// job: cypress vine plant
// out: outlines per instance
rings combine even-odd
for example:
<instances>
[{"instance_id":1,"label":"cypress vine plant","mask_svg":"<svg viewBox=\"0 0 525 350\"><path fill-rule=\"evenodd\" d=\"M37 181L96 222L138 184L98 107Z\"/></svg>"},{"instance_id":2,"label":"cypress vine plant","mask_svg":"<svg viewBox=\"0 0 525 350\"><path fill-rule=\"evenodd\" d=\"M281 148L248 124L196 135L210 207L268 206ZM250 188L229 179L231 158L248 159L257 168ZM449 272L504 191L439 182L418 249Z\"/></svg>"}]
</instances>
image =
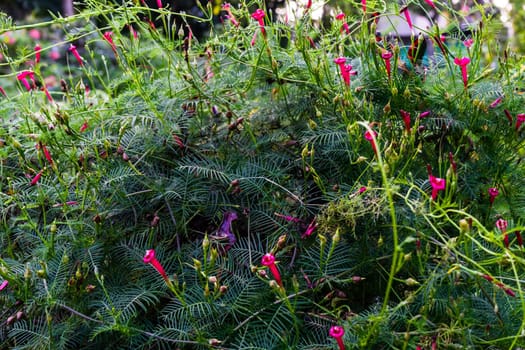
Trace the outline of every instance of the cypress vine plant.
<instances>
[{"instance_id":1,"label":"cypress vine plant","mask_svg":"<svg viewBox=\"0 0 525 350\"><path fill-rule=\"evenodd\" d=\"M1 142L0 337L1 347L17 349L95 349L112 347L126 349L345 349L518 348L524 346L524 265L521 233L525 204L523 194L523 99L516 87L521 62L497 48L490 17L480 5L474 9L480 18L466 39L461 34L462 14L440 1L409 2L409 7L372 1L355 3L352 12L335 11L334 19L322 28L311 18L316 5L308 3L296 9L293 22L270 17L262 2L223 4L219 24L213 24L213 7L201 7L204 18L171 11L162 0L152 9L135 0L116 4L89 0L86 8L75 16L19 26L2 16ZM396 15L408 23L411 11L449 13L451 31L445 40L437 23L425 29L413 25L412 42L403 44L395 35L376 36L377 19ZM172 31L174 21L203 21L211 27L208 39L198 40L186 31ZM419 55L423 40L435 49L432 58ZM49 27L61 33L35 38L36 31L48 32Z\"/></svg>"}]
</instances>

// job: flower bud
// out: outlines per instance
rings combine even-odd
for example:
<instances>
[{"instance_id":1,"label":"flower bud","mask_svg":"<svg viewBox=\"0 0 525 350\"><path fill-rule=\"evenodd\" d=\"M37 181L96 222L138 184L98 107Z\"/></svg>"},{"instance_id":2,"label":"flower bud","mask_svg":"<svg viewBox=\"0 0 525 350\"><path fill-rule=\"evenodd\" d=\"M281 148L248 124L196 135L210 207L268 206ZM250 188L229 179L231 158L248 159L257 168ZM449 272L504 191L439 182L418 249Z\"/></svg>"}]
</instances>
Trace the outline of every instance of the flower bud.
<instances>
[{"instance_id":1,"label":"flower bud","mask_svg":"<svg viewBox=\"0 0 525 350\"><path fill-rule=\"evenodd\" d=\"M459 222L460 232L465 233L470 231L470 226L467 221L466 219L461 219Z\"/></svg>"}]
</instances>

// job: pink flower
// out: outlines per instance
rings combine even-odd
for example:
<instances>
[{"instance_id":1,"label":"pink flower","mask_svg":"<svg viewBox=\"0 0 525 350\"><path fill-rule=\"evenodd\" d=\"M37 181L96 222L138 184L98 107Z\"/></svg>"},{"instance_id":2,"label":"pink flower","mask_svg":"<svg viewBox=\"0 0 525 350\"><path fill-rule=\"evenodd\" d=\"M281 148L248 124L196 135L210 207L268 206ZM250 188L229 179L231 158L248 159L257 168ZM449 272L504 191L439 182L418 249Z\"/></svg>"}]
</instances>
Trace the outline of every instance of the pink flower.
<instances>
[{"instance_id":1,"label":"pink flower","mask_svg":"<svg viewBox=\"0 0 525 350\"><path fill-rule=\"evenodd\" d=\"M27 70L21 72L17 75L17 79L23 84L27 91L30 91L32 88L28 81L26 79L28 76L31 81L32 81L33 85L35 84L34 76L34 72L32 71Z\"/></svg>"},{"instance_id":2,"label":"pink flower","mask_svg":"<svg viewBox=\"0 0 525 350\"><path fill-rule=\"evenodd\" d=\"M259 25L259 27L263 36L266 36L266 34L264 26L264 21L265 13L262 9L258 9L253 13L252 13L251 17L258 21Z\"/></svg>"},{"instance_id":3,"label":"pink flower","mask_svg":"<svg viewBox=\"0 0 525 350\"><path fill-rule=\"evenodd\" d=\"M156 260L155 254L155 250L151 249L150 250L146 250L146 254L143 258L143 262L147 264L151 264L163 278L166 282L170 282L169 281L168 277L163 267L157 259Z\"/></svg>"},{"instance_id":4,"label":"pink flower","mask_svg":"<svg viewBox=\"0 0 525 350\"><path fill-rule=\"evenodd\" d=\"M506 109L504 109L504 113L509 122L509 125L512 125L513 121L513 117L511 113Z\"/></svg>"},{"instance_id":5,"label":"pink flower","mask_svg":"<svg viewBox=\"0 0 525 350\"><path fill-rule=\"evenodd\" d=\"M231 5L228 3L226 3L222 5L222 9L228 13L227 17L235 27L239 27L239 23L234 16L231 11Z\"/></svg>"},{"instance_id":6,"label":"pink flower","mask_svg":"<svg viewBox=\"0 0 525 350\"><path fill-rule=\"evenodd\" d=\"M366 4L366 0L361 0L361 3L363 12L366 12L367 7Z\"/></svg>"},{"instance_id":7,"label":"pink flower","mask_svg":"<svg viewBox=\"0 0 525 350\"><path fill-rule=\"evenodd\" d=\"M495 224L496 228L502 232L503 236L503 241L506 248L509 248L509 239L506 231L508 226L508 224L507 220L502 219L498 219Z\"/></svg>"},{"instance_id":8,"label":"pink flower","mask_svg":"<svg viewBox=\"0 0 525 350\"><path fill-rule=\"evenodd\" d=\"M345 19L345 14L343 13L338 13L335 18L343 22L341 30L342 33L343 28L348 35L350 32L349 27Z\"/></svg>"},{"instance_id":9,"label":"pink flower","mask_svg":"<svg viewBox=\"0 0 525 350\"><path fill-rule=\"evenodd\" d=\"M432 187L432 192L431 197L434 202L437 198L438 192L445 189L446 185L446 180L442 178L438 178L432 175L430 165L427 165L427 169L429 178L429 181Z\"/></svg>"},{"instance_id":10,"label":"pink flower","mask_svg":"<svg viewBox=\"0 0 525 350\"><path fill-rule=\"evenodd\" d=\"M0 285L0 291L4 290L8 285L10 283L6 280L4 280Z\"/></svg>"},{"instance_id":11,"label":"pink flower","mask_svg":"<svg viewBox=\"0 0 525 350\"><path fill-rule=\"evenodd\" d=\"M464 41L463 42L463 43L466 48L470 48L473 45L474 41L472 38L469 38Z\"/></svg>"},{"instance_id":12,"label":"pink flower","mask_svg":"<svg viewBox=\"0 0 525 350\"><path fill-rule=\"evenodd\" d=\"M400 10L400 13L403 13L407 22L408 25L411 31L413 31L413 24L411 18L410 13L407 6L406 6Z\"/></svg>"},{"instance_id":13,"label":"pink flower","mask_svg":"<svg viewBox=\"0 0 525 350\"><path fill-rule=\"evenodd\" d=\"M46 159L50 164L51 166L54 163L51 155L49 151L45 145L41 144L40 144L38 145L37 145L42 151Z\"/></svg>"},{"instance_id":14,"label":"pink flower","mask_svg":"<svg viewBox=\"0 0 525 350\"><path fill-rule=\"evenodd\" d=\"M157 0L157 6L159 9L163 7L162 1L161 0Z\"/></svg>"},{"instance_id":15,"label":"pink flower","mask_svg":"<svg viewBox=\"0 0 525 350\"><path fill-rule=\"evenodd\" d=\"M42 175L42 171L41 171L35 175L32 179L30 183L31 186L33 186L37 184Z\"/></svg>"},{"instance_id":16,"label":"pink flower","mask_svg":"<svg viewBox=\"0 0 525 350\"><path fill-rule=\"evenodd\" d=\"M343 327L339 326L332 326L329 331L329 335L334 338L335 338L338 344L339 350L345 350L345 347L343 341L343 337L345 332Z\"/></svg>"},{"instance_id":17,"label":"pink flower","mask_svg":"<svg viewBox=\"0 0 525 350\"><path fill-rule=\"evenodd\" d=\"M41 57L41 47L38 43L34 48L35 54L35 62L37 65L40 61Z\"/></svg>"},{"instance_id":18,"label":"pink flower","mask_svg":"<svg viewBox=\"0 0 525 350\"><path fill-rule=\"evenodd\" d=\"M423 119L427 117L431 114L431 111L423 111L425 112L421 112L419 115L419 119Z\"/></svg>"},{"instance_id":19,"label":"pink flower","mask_svg":"<svg viewBox=\"0 0 525 350\"><path fill-rule=\"evenodd\" d=\"M393 55L391 52L387 51L386 51L381 54L382 59L385 61L385 65L388 77L390 80L391 74L391 64L390 59L391 59Z\"/></svg>"},{"instance_id":20,"label":"pink flower","mask_svg":"<svg viewBox=\"0 0 525 350\"><path fill-rule=\"evenodd\" d=\"M40 40L41 38L41 34L39 30L35 29L30 29L28 33L29 37L34 40Z\"/></svg>"},{"instance_id":21,"label":"pink flower","mask_svg":"<svg viewBox=\"0 0 525 350\"><path fill-rule=\"evenodd\" d=\"M374 131L370 132L368 129L364 134L365 139L369 141L371 145L374 152L375 153L377 154L377 148L375 140L377 133Z\"/></svg>"},{"instance_id":22,"label":"pink flower","mask_svg":"<svg viewBox=\"0 0 525 350\"><path fill-rule=\"evenodd\" d=\"M367 189L367 187L365 186L361 186L358 191L359 195L360 194L364 193Z\"/></svg>"},{"instance_id":23,"label":"pink flower","mask_svg":"<svg viewBox=\"0 0 525 350\"><path fill-rule=\"evenodd\" d=\"M450 151L448 155L449 157L449 161L452 167L452 169L455 175L456 173L457 175L457 165L454 159L453 153L451 152Z\"/></svg>"},{"instance_id":24,"label":"pink flower","mask_svg":"<svg viewBox=\"0 0 525 350\"><path fill-rule=\"evenodd\" d=\"M426 3L433 8L435 8L435 5L432 0L425 0Z\"/></svg>"},{"instance_id":25,"label":"pink flower","mask_svg":"<svg viewBox=\"0 0 525 350\"><path fill-rule=\"evenodd\" d=\"M525 122L525 114L518 114L516 118L516 125L515 127L517 131L519 130L521 125Z\"/></svg>"},{"instance_id":26,"label":"pink flower","mask_svg":"<svg viewBox=\"0 0 525 350\"><path fill-rule=\"evenodd\" d=\"M343 57L339 57L335 59L334 58L334 63L336 63L339 67L341 76L346 85L349 86L350 84L350 72L352 67L350 66L345 65L346 60L347 59ZM347 68L349 67L350 69Z\"/></svg>"},{"instance_id":27,"label":"pink flower","mask_svg":"<svg viewBox=\"0 0 525 350\"><path fill-rule=\"evenodd\" d=\"M516 231L515 233L518 245L521 247L523 247L523 241L520 231Z\"/></svg>"},{"instance_id":28,"label":"pink flower","mask_svg":"<svg viewBox=\"0 0 525 350\"><path fill-rule=\"evenodd\" d=\"M108 31L103 34L104 39L109 43L112 49L116 56L117 52L116 45L115 45L112 37L114 32Z\"/></svg>"},{"instance_id":29,"label":"pink flower","mask_svg":"<svg viewBox=\"0 0 525 350\"><path fill-rule=\"evenodd\" d=\"M88 125L89 126L87 121L83 121L85 122L80 126L79 131L82 132L86 131L88 129Z\"/></svg>"},{"instance_id":30,"label":"pink flower","mask_svg":"<svg viewBox=\"0 0 525 350\"><path fill-rule=\"evenodd\" d=\"M497 98L489 105L490 108L494 108L498 106L502 101L503 100L503 96L501 96Z\"/></svg>"},{"instance_id":31,"label":"pink flower","mask_svg":"<svg viewBox=\"0 0 525 350\"><path fill-rule=\"evenodd\" d=\"M499 190L497 188L493 187L488 189L489 199L490 205L492 205L495 199L499 194Z\"/></svg>"},{"instance_id":32,"label":"pink flower","mask_svg":"<svg viewBox=\"0 0 525 350\"><path fill-rule=\"evenodd\" d=\"M313 219L310 223L305 231L301 236L301 238L305 239L304 238L309 236L314 232L317 227L317 224L315 219Z\"/></svg>"},{"instance_id":33,"label":"pink flower","mask_svg":"<svg viewBox=\"0 0 525 350\"><path fill-rule=\"evenodd\" d=\"M268 253L263 256L263 257L261 261L262 265L268 267L277 283L280 287L284 287L283 286L280 274L278 269L276 265L275 264L275 257L272 253Z\"/></svg>"},{"instance_id":34,"label":"pink flower","mask_svg":"<svg viewBox=\"0 0 525 350\"><path fill-rule=\"evenodd\" d=\"M0 89L0 93L5 97L7 97L7 95L5 91L1 86Z\"/></svg>"},{"instance_id":35,"label":"pink flower","mask_svg":"<svg viewBox=\"0 0 525 350\"><path fill-rule=\"evenodd\" d=\"M53 99L46 86L44 86L40 89L45 93L46 97L50 103L53 103L54 102Z\"/></svg>"},{"instance_id":36,"label":"pink flower","mask_svg":"<svg viewBox=\"0 0 525 350\"><path fill-rule=\"evenodd\" d=\"M49 58L54 61L58 61L56 60L60 59L60 54L57 48L52 48L49 53Z\"/></svg>"},{"instance_id":37,"label":"pink flower","mask_svg":"<svg viewBox=\"0 0 525 350\"><path fill-rule=\"evenodd\" d=\"M403 110L400 110L401 115L403 119L405 125L405 129L409 134L411 131L411 126L410 113Z\"/></svg>"},{"instance_id":38,"label":"pink flower","mask_svg":"<svg viewBox=\"0 0 525 350\"><path fill-rule=\"evenodd\" d=\"M70 46L68 50L70 52L73 54L79 64L79 65L83 66L83 62L82 58L78 52L76 45L70 44Z\"/></svg>"},{"instance_id":39,"label":"pink flower","mask_svg":"<svg viewBox=\"0 0 525 350\"><path fill-rule=\"evenodd\" d=\"M462 78L464 85L466 89L468 84L467 65L472 61L468 57L464 57L460 58L456 57L454 60L454 63L459 66L461 70Z\"/></svg>"},{"instance_id":40,"label":"pink flower","mask_svg":"<svg viewBox=\"0 0 525 350\"><path fill-rule=\"evenodd\" d=\"M274 213L274 215L283 219L286 221L297 223L301 222L301 219L292 216L280 214L278 213Z\"/></svg>"}]
</instances>

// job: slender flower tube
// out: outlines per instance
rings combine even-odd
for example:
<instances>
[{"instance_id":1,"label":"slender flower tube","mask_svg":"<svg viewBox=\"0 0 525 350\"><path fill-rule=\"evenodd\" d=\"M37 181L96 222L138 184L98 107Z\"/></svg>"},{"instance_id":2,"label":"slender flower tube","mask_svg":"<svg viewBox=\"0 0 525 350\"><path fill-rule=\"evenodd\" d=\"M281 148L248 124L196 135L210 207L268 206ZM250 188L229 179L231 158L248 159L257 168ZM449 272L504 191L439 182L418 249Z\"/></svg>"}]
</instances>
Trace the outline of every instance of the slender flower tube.
<instances>
[{"instance_id":1,"label":"slender flower tube","mask_svg":"<svg viewBox=\"0 0 525 350\"><path fill-rule=\"evenodd\" d=\"M169 285L169 280L167 275L163 267L157 259L156 260L155 254L155 250L151 249L150 250L146 250L146 254L143 258L143 262L147 264L151 264L163 278Z\"/></svg>"},{"instance_id":2,"label":"slender flower tube","mask_svg":"<svg viewBox=\"0 0 525 350\"><path fill-rule=\"evenodd\" d=\"M427 117L431 114L431 111L423 111L425 112L421 112L419 115L419 119L423 119Z\"/></svg>"},{"instance_id":3,"label":"slender flower tube","mask_svg":"<svg viewBox=\"0 0 525 350\"><path fill-rule=\"evenodd\" d=\"M162 1L161 0L157 0L157 6L159 9L163 7Z\"/></svg>"},{"instance_id":4,"label":"slender flower tube","mask_svg":"<svg viewBox=\"0 0 525 350\"><path fill-rule=\"evenodd\" d=\"M367 130L364 134L365 139L369 141L371 145L374 152L375 153L377 154L377 147L375 142L375 138L377 135L378 134L374 131L371 132Z\"/></svg>"},{"instance_id":5,"label":"slender flower tube","mask_svg":"<svg viewBox=\"0 0 525 350\"><path fill-rule=\"evenodd\" d=\"M411 131L411 126L410 113L403 110L400 110L401 115L403 119L405 125L405 129L409 134Z\"/></svg>"},{"instance_id":6,"label":"slender flower tube","mask_svg":"<svg viewBox=\"0 0 525 350\"><path fill-rule=\"evenodd\" d=\"M521 126L525 121L525 114L518 114L516 118L516 125L515 127L517 131L519 130Z\"/></svg>"},{"instance_id":7,"label":"slender flower tube","mask_svg":"<svg viewBox=\"0 0 525 350\"><path fill-rule=\"evenodd\" d=\"M454 63L459 66L461 70L462 78L464 85L465 88L467 88L468 82L467 65L471 62L470 58L466 57L460 58L456 57L454 60Z\"/></svg>"},{"instance_id":8,"label":"slender flower tube","mask_svg":"<svg viewBox=\"0 0 525 350\"><path fill-rule=\"evenodd\" d=\"M381 54L382 59L385 61L385 65L387 73L389 80L391 77L391 64L390 59L391 59L393 55L391 52L387 51L386 51Z\"/></svg>"},{"instance_id":9,"label":"slender flower tube","mask_svg":"<svg viewBox=\"0 0 525 350\"><path fill-rule=\"evenodd\" d=\"M4 280L0 285L0 291L4 290L8 285L10 283L6 280Z\"/></svg>"},{"instance_id":10,"label":"slender flower tube","mask_svg":"<svg viewBox=\"0 0 525 350\"><path fill-rule=\"evenodd\" d=\"M350 34L349 26L348 25L345 19L345 14L341 12L342 13L337 14L335 18L343 22L341 30L342 33L343 29L345 30L346 34Z\"/></svg>"},{"instance_id":11,"label":"slender flower tube","mask_svg":"<svg viewBox=\"0 0 525 350\"><path fill-rule=\"evenodd\" d=\"M451 152L450 151L448 155L449 157L449 161L451 165L452 169L455 175L456 173L457 175L457 164L454 159L453 153Z\"/></svg>"},{"instance_id":12,"label":"slender flower tube","mask_svg":"<svg viewBox=\"0 0 525 350\"><path fill-rule=\"evenodd\" d=\"M365 14L367 8L366 1L367 0L361 0L362 10Z\"/></svg>"},{"instance_id":13,"label":"slender flower tube","mask_svg":"<svg viewBox=\"0 0 525 350\"><path fill-rule=\"evenodd\" d=\"M49 151L45 145L41 145L40 147L46 159L50 164L51 166L54 163L51 155Z\"/></svg>"},{"instance_id":14,"label":"slender flower tube","mask_svg":"<svg viewBox=\"0 0 525 350\"><path fill-rule=\"evenodd\" d=\"M306 238L304 237L309 237L315 230L317 228L317 224L315 219L313 219L310 223L305 231L301 236L302 239Z\"/></svg>"},{"instance_id":15,"label":"slender flower tube","mask_svg":"<svg viewBox=\"0 0 525 350\"><path fill-rule=\"evenodd\" d=\"M264 36L265 38L266 34L264 26L264 21L265 13L262 9L258 9L253 13L252 13L251 17L258 21L260 30L263 36Z\"/></svg>"},{"instance_id":16,"label":"slender flower tube","mask_svg":"<svg viewBox=\"0 0 525 350\"><path fill-rule=\"evenodd\" d=\"M400 10L400 13L403 13L407 22L408 25L411 31L413 32L413 25L412 20L410 14L410 13L407 6L406 6Z\"/></svg>"},{"instance_id":17,"label":"slender flower tube","mask_svg":"<svg viewBox=\"0 0 525 350\"><path fill-rule=\"evenodd\" d=\"M278 269L276 265L275 264L275 257L272 253L268 253L263 256L263 257L261 262L263 266L267 266L270 270L277 283L280 287L284 287L283 286L280 274Z\"/></svg>"},{"instance_id":18,"label":"slender flower tube","mask_svg":"<svg viewBox=\"0 0 525 350\"><path fill-rule=\"evenodd\" d=\"M5 97L7 97L7 95L5 91L1 86L0 89L0 93Z\"/></svg>"},{"instance_id":19,"label":"slender flower tube","mask_svg":"<svg viewBox=\"0 0 525 350\"><path fill-rule=\"evenodd\" d=\"M340 70L341 78L342 76L343 80L347 86L349 85L350 81L350 77L349 72L346 68L345 61L346 63L346 58L342 57L337 57L339 58L334 59L334 63L335 63L339 66Z\"/></svg>"},{"instance_id":20,"label":"slender flower tube","mask_svg":"<svg viewBox=\"0 0 525 350\"><path fill-rule=\"evenodd\" d=\"M23 84L27 91L30 91L32 88L28 81L26 79L28 76L31 81L32 81L33 85L35 84L34 76L34 72L27 70L25 71L23 71L17 75L17 79Z\"/></svg>"},{"instance_id":21,"label":"slender flower tube","mask_svg":"<svg viewBox=\"0 0 525 350\"><path fill-rule=\"evenodd\" d=\"M432 195L432 199L434 202L437 198L438 192L445 189L446 185L446 180L442 178L438 178L432 175L431 172L430 166L427 166L427 167L429 174L429 181L432 187L432 192L431 197Z\"/></svg>"},{"instance_id":22,"label":"slender flower tube","mask_svg":"<svg viewBox=\"0 0 525 350\"><path fill-rule=\"evenodd\" d=\"M44 86L40 89L45 93L47 99L48 99L49 102L53 103L54 101L46 86Z\"/></svg>"},{"instance_id":23,"label":"slender flower tube","mask_svg":"<svg viewBox=\"0 0 525 350\"><path fill-rule=\"evenodd\" d=\"M231 5L228 3L226 3L222 5L222 9L227 12L227 17L235 27L239 27L239 23L234 16L231 11Z\"/></svg>"},{"instance_id":24,"label":"slender flower tube","mask_svg":"<svg viewBox=\"0 0 525 350\"><path fill-rule=\"evenodd\" d=\"M499 194L499 192L498 188L494 187L488 188L489 200L491 207L495 199Z\"/></svg>"},{"instance_id":25,"label":"slender flower tube","mask_svg":"<svg viewBox=\"0 0 525 350\"><path fill-rule=\"evenodd\" d=\"M115 55L117 55L117 49L115 44L114 43L112 36L113 36L113 32L109 31L108 31L103 34L104 39L109 43Z\"/></svg>"},{"instance_id":26,"label":"slender flower tube","mask_svg":"<svg viewBox=\"0 0 525 350\"><path fill-rule=\"evenodd\" d=\"M35 62L37 65L40 61L41 57L41 47L38 43L34 48L35 54Z\"/></svg>"},{"instance_id":27,"label":"slender flower tube","mask_svg":"<svg viewBox=\"0 0 525 350\"><path fill-rule=\"evenodd\" d=\"M332 326L329 331L329 335L334 338L337 342L338 344L339 350L345 350L345 347L343 341L343 337L345 332L343 327L339 326Z\"/></svg>"},{"instance_id":28,"label":"slender flower tube","mask_svg":"<svg viewBox=\"0 0 525 350\"><path fill-rule=\"evenodd\" d=\"M504 113L509 122L509 125L512 125L513 123L513 117L509 110L505 109L504 108Z\"/></svg>"},{"instance_id":29,"label":"slender flower tube","mask_svg":"<svg viewBox=\"0 0 525 350\"><path fill-rule=\"evenodd\" d=\"M495 224L498 229L502 232L503 236L503 241L506 248L509 248L509 239L506 231L508 226L508 224L507 220L502 219L498 219Z\"/></svg>"},{"instance_id":30,"label":"slender flower tube","mask_svg":"<svg viewBox=\"0 0 525 350\"><path fill-rule=\"evenodd\" d=\"M79 131L82 132L86 131L88 129L89 125L87 121L83 121L85 122L80 126Z\"/></svg>"},{"instance_id":31,"label":"slender flower tube","mask_svg":"<svg viewBox=\"0 0 525 350\"><path fill-rule=\"evenodd\" d=\"M516 231L515 233L518 245L521 247L523 247L523 241L520 231Z\"/></svg>"},{"instance_id":32,"label":"slender flower tube","mask_svg":"<svg viewBox=\"0 0 525 350\"><path fill-rule=\"evenodd\" d=\"M82 58L78 52L76 45L70 44L70 46L68 50L70 52L73 54L79 64L79 65L83 66L83 62Z\"/></svg>"},{"instance_id":33,"label":"slender flower tube","mask_svg":"<svg viewBox=\"0 0 525 350\"><path fill-rule=\"evenodd\" d=\"M425 0L426 3L433 8L435 8L435 5L432 0Z\"/></svg>"},{"instance_id":34,"label":"slender flower tube","mask_svg":"<svg viewBox=\"0 0 525 350\"><path fill-rule=\"evenodd\" d=\"M41 171L35 175L32 179L30 183L31 186L35 186L38 182L42 175L42 171Z\"/></svg>"},{"instance_id":35,"label":"slender flower tube","mask_svg":"<svg viewBox=\"0 0 525 350\"><path fill-rule=\"evenodd\" d=\"M501 96L499 97L492 102L489 106L491 108L495 108L502 102L503 98L503 96Z\"/></svg>"}]
</instances>

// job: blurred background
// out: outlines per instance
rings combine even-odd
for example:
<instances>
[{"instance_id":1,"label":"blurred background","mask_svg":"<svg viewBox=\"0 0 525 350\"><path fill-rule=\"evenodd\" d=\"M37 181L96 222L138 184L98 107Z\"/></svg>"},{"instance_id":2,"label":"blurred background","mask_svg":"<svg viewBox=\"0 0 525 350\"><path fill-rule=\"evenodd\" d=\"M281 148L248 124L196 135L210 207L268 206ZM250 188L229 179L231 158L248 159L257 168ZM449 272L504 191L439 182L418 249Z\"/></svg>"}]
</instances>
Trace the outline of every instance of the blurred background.
<instances>
[{"instance_id":1,"label":"blurred background","mask_svg":"<svg viewBox=\"0 0 525 350\"><path fill-rule=\"evenodd\" d=\"M480 6L484 7L486 12L490 16L495 17L500 25L491 29L497 32L503 47L509 46L517 53L525 54L525 0L453 0L452 5L466 17L474 16ZM32 21L49 18L51 14L60 14L64 16L72 15L76 9L82 6L82 1L64 0L0 0L0 11L5 13L16 21ZM346 13L356 12L360 6L355 6L347 1L331 0L325 1L315 0L313 9L317 9L317 15L320 22L333 17L335 9L339 8ZM301 6L303 0L265 0L267 7L273 15L289 18L293 11ZM182 1L171 1L178 10L193 11L199 9L195 2L199 0L184 0ZM426 20L428 22L428 15L433 15L432 10L428 13L414 13L415 23L424 28ZM397 21L396 31L403 36L404 27L402 21ZM220 9L220 0L200 0L204 2L211 1L214 9ZM153 1L145 1L153 6L157 3ZM390 30L391 28L380 28L379 30ZM233 5L237 0L230 0ZM441 0L434 0L437 5ZM439 23L439 18L432 18ZM360 4L358 0L353 1Z\"/></svg>"}]
</instances>

